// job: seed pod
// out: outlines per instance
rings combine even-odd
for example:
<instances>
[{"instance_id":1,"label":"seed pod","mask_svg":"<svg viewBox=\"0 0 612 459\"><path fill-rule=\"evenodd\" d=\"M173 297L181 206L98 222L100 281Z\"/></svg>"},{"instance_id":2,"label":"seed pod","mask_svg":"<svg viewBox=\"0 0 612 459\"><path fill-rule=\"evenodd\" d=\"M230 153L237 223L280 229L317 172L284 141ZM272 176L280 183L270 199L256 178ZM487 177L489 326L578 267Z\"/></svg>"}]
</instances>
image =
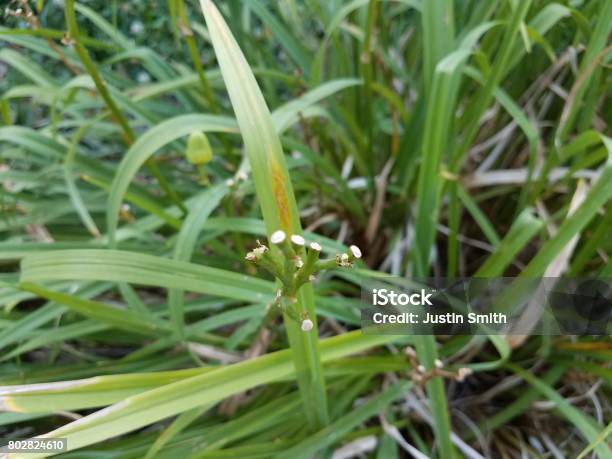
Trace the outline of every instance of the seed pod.
<instances>
[{"instance_id":1,"label":"seed pod","mask_svg":"<svg viewBox=\"0 0 612 459\"><path fill-rule=\"evenodd\" d=\"M191 164L198 165L202 165L211 161L213 155L211 146L207 137L203 132L195 131L190 134L188 139L186 153L186 158Z\"/></svg>"}]
</instances>

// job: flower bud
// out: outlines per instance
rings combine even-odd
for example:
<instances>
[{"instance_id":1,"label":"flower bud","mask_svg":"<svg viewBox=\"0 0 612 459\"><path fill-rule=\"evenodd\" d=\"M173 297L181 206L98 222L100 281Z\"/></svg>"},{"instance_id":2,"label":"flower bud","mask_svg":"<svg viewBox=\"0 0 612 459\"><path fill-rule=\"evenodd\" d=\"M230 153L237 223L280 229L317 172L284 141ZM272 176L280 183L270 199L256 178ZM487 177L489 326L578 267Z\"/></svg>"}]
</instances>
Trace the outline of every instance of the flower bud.
<instances>
[{"instance_id":1,"label":"flower bud","mask_svg":"<svg viewBox=\"0 0 612 459\"><path fill-rule=\"evenodd\" d=\"M291 242L295 245L299 247L304 247L305 245L305 241L303 237L299 235L295 235L295 234L291 236Z\"/></svg>"},{"instance_id":2,"label":"flower bud","mask_svg":"<svg viewBox=\"0 0 612 459\"><path fill-rule=\"evenodd\" d=\"M211 161L213 155L211 146L207 137L202 131L195 131L190 134L188 139L186 153L186 158L191 164L198 165L202 165Z\"/></svg>"},{"instance_id":3,"label":"flower bud","mask_svg":"<svg viewBox=\"0 0 612 459\"><path fill-rule=\"evenodd\" d=\"M285 232L281 230L276 230L270 237L270 241L271 243L276 245L280 244L284 242L286 238L286 234Z\"/></svg>"},{"instance_id":4,"label":"flower bud","mask_svg":"<svg viewBox=\"0 0 612 459\"><path fill-rule=\"evenodd\" d=\"M301 326L301 330L305 332L312 330L314 326L314 324L310 319L306 319L302 321Z\"/></svg>"},{"instance_id":5,"label":"flower bud","mask_svg":"<svg viewBox=\"0 0 612 459\"><path fill-rule=\"evenodd\" d=\"M362 257L362 253L360 249L355 245L351 245L349 248L351 254L355 259L359 259Z\"/></svg>"}]
</instances>

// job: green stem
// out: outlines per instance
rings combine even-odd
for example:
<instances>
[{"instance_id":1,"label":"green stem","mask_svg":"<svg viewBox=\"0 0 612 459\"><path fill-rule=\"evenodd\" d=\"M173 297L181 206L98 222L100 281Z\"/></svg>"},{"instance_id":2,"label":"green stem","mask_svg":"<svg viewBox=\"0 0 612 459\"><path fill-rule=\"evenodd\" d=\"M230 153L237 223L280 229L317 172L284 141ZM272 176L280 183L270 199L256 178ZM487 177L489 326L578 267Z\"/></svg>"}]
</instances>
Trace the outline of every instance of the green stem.
<instances>
[{"instance_id":1,"label":"green stem","mask_svg":"<svg viewBox=\"0 0 612 459\"><path fill-rule=\"evenodd\" d=\"M112 97L107 87L99 73L87 50L81 40L77 22L74 4L75 0L66 0L64 8L65 17L70 37L74 42L75 50L87 72L93 80L97 90L112 114L112 118L118 123L123 132L125 142L129 145L133 143L136 137L127 119L119 109ZM152 160L147 160L146 165L151 173L156 179L164 191L178 206L185 213L187 209L180 198L168 183Z\"/></svg>"},{"instance_id":2,"label":"green stem","mask_svg":"<svg viewBox=\"0 0 612 459\"><path fill-rule=\"evenodd\" d=\"M370 178L373 178L375 165L373 162L374 155L372 153L373 138L374 132L373 133L372 111L373 107L372 100L373 64L372 63L372 37L377 15L377 0L369 0L367 23L366 31L362 53L360 57L361 63L361 71L364 81L364 112L364 124L366 131L367 146L366 155L370 164L369 167Z\"/></svg>"},{"instance_id":3,"label":"green stem","mask_svg":"<svg viewBox=\"0 0 612 459\"><path fill-rule=\"evenodd\" d=\"M178 12L179 28L186 42L189 53L191 59L199 79L204 94L212 112L215 113L220 113L219 107L214 94L211 89L207 78L204 72L198 52L196 42L191 29L185 5L184 0L178 0Z\"/></svg>"}]
</instances>

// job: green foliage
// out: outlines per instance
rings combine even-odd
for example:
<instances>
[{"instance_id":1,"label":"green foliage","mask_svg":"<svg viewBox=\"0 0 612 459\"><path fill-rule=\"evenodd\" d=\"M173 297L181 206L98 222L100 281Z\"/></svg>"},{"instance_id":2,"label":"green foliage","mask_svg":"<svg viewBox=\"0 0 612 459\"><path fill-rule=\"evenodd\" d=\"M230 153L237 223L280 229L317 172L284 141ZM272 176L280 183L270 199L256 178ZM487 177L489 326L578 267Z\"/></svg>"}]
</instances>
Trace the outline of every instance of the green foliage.
<instances>
[{"instance_id":1,"label":"green foliage","mask_svg":"<svg viewBox=\"0 0 612 459\"><path fill-rule=\"evenodd\" d=\"M612 147L609 106L611 1L413 0L281 0L29 1L9 2L0 36L0 438L43 434L70 439L66 458L329 457L342 446L375 457L397 457L401 449L416 457L579 456L609 457L610 402L609 340L600 337L507 339L503 337L370 336L358 330L360 285L384 271L401 276L541 276L552 272L572 276L608 275L611 270ZM415 371L431 371L442 365L450 368L422 383L414 379ZM276 244L272 235L280 229L286 237ZM355 264L354 270L326 269Z\"/></svg>"}]
</instances>

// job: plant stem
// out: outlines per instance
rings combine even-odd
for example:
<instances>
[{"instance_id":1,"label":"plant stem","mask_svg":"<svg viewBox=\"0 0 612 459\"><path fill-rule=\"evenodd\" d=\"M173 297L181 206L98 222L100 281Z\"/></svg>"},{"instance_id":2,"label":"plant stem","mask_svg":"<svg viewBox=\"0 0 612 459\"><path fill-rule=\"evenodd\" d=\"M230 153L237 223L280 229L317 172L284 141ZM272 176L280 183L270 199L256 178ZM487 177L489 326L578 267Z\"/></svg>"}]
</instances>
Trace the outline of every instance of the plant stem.
<instances>
[{"instance_id":1,"label":"plant stem","mask_svg":"<svg viewBox=\"0 0 612 459\"><path fill-rule=\"evenodd\" d=\"M120 110L114 101L107 87L99 73L87 50L81 42L74 5L74 0L66 0L64 6L65 17L70 37L74 41L75 50L87 72L93 80L97 90L103 99L111 113L111 117L121 128L123 132L123 137L126 144L131 145L134 141L136 137L127 119ZM185 213L187 210L182 200L170 186L166 179L162 175L154 161L147 160L146 165L150 172L156 179L164 191L179 208Z\"/></svg>"}]
</instances>

